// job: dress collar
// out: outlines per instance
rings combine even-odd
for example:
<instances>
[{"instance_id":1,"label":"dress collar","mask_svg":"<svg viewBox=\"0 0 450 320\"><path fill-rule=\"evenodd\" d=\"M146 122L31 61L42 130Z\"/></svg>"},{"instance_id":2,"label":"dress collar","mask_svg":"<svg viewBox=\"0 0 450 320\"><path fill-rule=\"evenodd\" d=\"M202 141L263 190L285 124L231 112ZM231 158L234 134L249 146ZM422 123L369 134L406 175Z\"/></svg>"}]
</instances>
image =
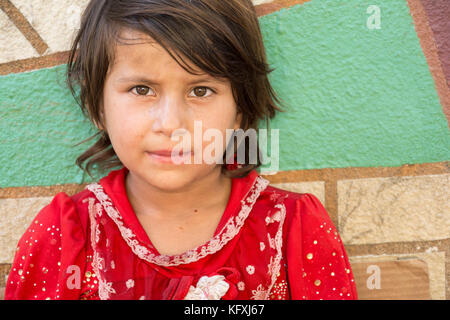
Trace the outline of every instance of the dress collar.
<instances>
[{"instance_id":1,"label":"dress collar","mask_svg":"<svg viewBox=\"0 0 450 320\"><path fill-rule=\"evenodd\" d=\"M256 170L252 170L246 177L240 178L232 178L232 183L230 196L225 210L214 234L213 238L203 245L182 254L173 256L167 256L159 254L151 242L142 226L138 220L128 199L125 184L125 178L129 171L125 166L121 169L112 171L105 177L100 180L96 187L90 189L98 191L94 192L97 197L109 197L109 201L103 202L112 204L108 209L104 207L109 215L111 210L115 211L116 223L118 218L128 228L132 231L141 245L147 247L151 254L144 254L141 258L157 264L166 265L173 265L191 262L202 258L202 255L194 254L200 252L213 253L218 250L237 234L259 195L267 186L270 183L265 179L259 176ZM214 242L214 246L210 246L210 242ZM102 190L99 189L100 185Z\"/></svg>"}]
</instances>

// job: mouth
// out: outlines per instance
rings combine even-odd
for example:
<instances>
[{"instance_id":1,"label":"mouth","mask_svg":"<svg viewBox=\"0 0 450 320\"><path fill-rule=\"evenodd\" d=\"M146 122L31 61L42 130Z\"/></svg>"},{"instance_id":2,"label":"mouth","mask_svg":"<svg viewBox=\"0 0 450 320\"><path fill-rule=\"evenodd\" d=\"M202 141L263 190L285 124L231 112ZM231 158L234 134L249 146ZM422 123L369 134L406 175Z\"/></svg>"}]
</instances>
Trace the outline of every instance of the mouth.
<instances>
[{"instance_id":1,"label":"mouth","mask_svg":"<svg viewBox=\"0 0 450 320\"><path fill-rule=\"evenodd\" d=\"M190 159L193 154L193 152L192 151L188 151L184 152L185 151L181 150L178 152L170 150L159 150L155 151L147 151L146 154L153 160L160 163L165 163L180 164L186 162L184 161Z\"/></svg>"}]
</instances>

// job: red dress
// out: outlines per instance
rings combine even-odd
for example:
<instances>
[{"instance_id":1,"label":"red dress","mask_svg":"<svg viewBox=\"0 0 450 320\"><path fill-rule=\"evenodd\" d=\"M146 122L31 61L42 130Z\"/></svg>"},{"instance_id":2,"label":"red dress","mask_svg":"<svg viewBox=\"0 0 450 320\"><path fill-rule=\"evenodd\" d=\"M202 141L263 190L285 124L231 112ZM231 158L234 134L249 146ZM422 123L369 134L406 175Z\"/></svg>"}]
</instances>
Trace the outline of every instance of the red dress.
<instances>
[{"instance_id":1,"label":"red dress","mask_svg":"<svg viewBox=\"0 0 450 320\"><path fill-rule=\"evenodd\" d=\"M58 193L50 204L42 209L19 241L13 265L7 281L4 299L251 299L357 299L357 293L350 265L340 237L322 204L314 195L289 192L270 186L268 181L253 171L246 178L232 178L232 189L228 203L213 237L207 243L179 255L169 256L158 253L134 213L126 195L125 180L128 169L123 168L112 172L97 183L90 184L85 190L71 197L64 193Z\"/></svg>"}]
</instances>

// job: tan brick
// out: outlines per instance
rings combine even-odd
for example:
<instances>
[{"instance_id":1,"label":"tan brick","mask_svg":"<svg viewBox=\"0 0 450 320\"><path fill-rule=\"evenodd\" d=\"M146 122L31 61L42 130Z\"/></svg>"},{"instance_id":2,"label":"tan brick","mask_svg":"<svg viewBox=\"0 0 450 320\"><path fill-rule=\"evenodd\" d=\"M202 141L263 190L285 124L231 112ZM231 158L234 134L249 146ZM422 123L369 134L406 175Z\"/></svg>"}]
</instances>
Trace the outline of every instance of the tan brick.
<instances>
[{"instance_id":1,"label":"tan brick","mask_svg":"<svg viewBox=\"0 0 450 320\"><path fill-rule=\"evenodd\" d=\"M325 205L325 183L322 181L315 181L313 182L303 182L285 183L281 183L269 184L272 186L285 190L300 193L310 193L316 196L320 200L323 205Z\"/></svg>"},{"instance_id":2,"label":"tan brick","mask_svg":"<svg viewBox=\"0 0 450 320\"><path fill-rule=\"evenodd\" d=\"M0 10L0 63L4 63L15 60L30 58L40 56L37 52L14 24L2 10Z\"/></svg>"},{"instance_id":3,"label":"tan brick","mask_svg":"<svg viewBox=\"0 0 450 320\"><path fill-rule=\"evenodd\" d=\"M24 0L12 0L11 2L17 7L26 18L32 26L47 44L49 48L45 54L49 54L57 52L69 50L71 41L73 40L75 32L79 28L80 18L82 12L89 2L89 0L67 0L63 1L57 0L38 0L34 1Z\"/></svg>"},{"instance_id":4,"label":"tan brick","mask_svg":"<svg viewBox=\"0 0 450 320\"><path fill-rule=\"evenodd\" d=\"M370 256L357 256L349 257L357 286L360 299L409 299L408 297L415 295L419 296L429 294L432 300L445 300L446 294L445 252L437 252L431 248L425 252L410 254ZM366 271L367 266L374 265L380 267L381 288L368 289L366 282L371 273ZM418 262L421 262L424 267L422 270ZM392 268L397 268L396 272L392 272ZM403 291L404 297L399 293ZM411 283L414 279L417 283ZM404 279L397 279L402 276ZM400 269L401 273L397 274Z\"/></svg>"},{"instance_id":5,"label":"tan brick","mask_svg":"<svg viewBox=\"0 0 450 320\"><path fill-rule=\"evenodd\" d=\"M39 198L4 199L0 199L0 263L11 263L13 260L18 241L31 223L34 218L44 206L50 203L53 197L43 197Z\"/></svg>"},{"instance_id":6,"label":"tan brick","mask_svg":"<svg viewBox=\"0 0 450 320\"><path fill-rule=\"evenodd\" d=\"M11 264L0 264L0 300L4 300L4 296L6 284L7 279L11 268Z\"/></svg>"},{"instance_id":7,"label":"tan brick","mask_svg":"<svg viewBox=\"0 0 450 320\"><path fill-rule=\"evenodd\" d=\"M345 244L363 244L393 242L432 240L445 239L450 237L450 174L434 175L407 177L373 178L369 179L345 180L338 181L338 220L341 236Z\"/></svg>"},{"instance_id":8,"label":"tan brick","mask_svg":"<svg viewBox=\"0 0 450 320\"><path fill-rule=\"evenodd\" d=\"M6 285L7 278L11 268L11 264L0 264L0 287L5 287Z\"/></svg>"}]
</instances>

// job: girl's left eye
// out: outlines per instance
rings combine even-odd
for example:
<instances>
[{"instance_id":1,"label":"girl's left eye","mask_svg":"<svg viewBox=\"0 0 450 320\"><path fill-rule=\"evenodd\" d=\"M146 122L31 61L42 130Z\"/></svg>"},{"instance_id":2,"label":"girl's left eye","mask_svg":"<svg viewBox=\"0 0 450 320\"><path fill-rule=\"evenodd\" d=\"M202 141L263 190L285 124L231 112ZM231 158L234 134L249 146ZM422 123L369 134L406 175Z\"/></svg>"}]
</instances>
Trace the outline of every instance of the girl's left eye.
<instances>
[{"instance_id":1,"label":"girl's left eye","mask_svg":"<svg viewBox=\"0 0 450 320\"><path fill-rule=\"evenodd\" d=\"M211 88L205 87L197 87L193 89L192 92L194 92L196 97L202 98L206 98L210 96L214 93L216 93ZM206 95L208 91L208 90L213 93Z\"/></svg>"}]
</instances>

